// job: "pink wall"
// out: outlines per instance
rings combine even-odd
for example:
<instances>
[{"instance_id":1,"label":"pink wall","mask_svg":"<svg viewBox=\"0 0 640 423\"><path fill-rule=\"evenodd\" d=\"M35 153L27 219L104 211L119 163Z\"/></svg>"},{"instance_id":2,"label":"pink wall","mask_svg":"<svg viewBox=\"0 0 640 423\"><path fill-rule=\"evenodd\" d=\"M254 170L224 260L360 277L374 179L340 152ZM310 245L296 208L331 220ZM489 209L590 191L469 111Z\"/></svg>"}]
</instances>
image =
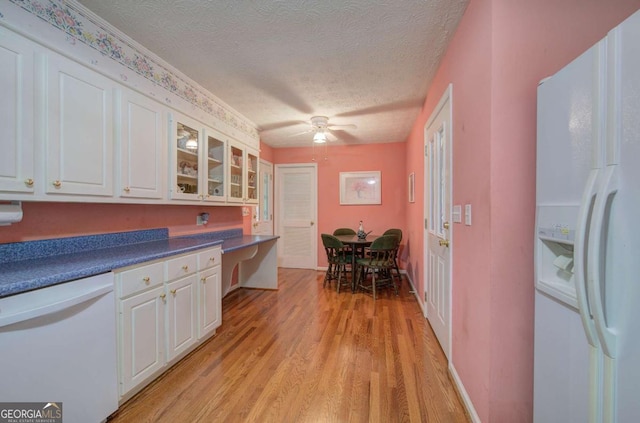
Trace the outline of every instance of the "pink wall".
<instances>
[{"instance_id":1,"label":"pink wall","mask_svg":"<svg viewBox=\"0 0 640 423\"><path fill-rule=\"evenodd\" d=\"M156 228L169 228L171 235L178 235L242 227L241 208L236 206L205 207L201 206L106 204L23 202L23 220L10 226L0 227L0 243L4 243L53 238ZM205 226L196 226L196 216L203 212L211 213L209 223Z\"/></svg>"},{"instance_id":2,"label":"pink wall","mask_svg":"<svg viewBox=\"0 0 640 423\"><path fill-rule=\"evenodd\" d=\"M399 228L406 232L405 218L406 219L408 175L405 168L406 143L389 143L385 144L338 146L329 144L326 149L326 161L324 148L283 148L274 150L274 164L311 163L315 153L318 170L318 233L332 233L337 227L350 227L357 230L359 220L363 220L366 231L371 231L375 234L379 234L390 228ZM350 171L374 171L381 171L382 205L368 205L348 206L339 204L339 173ZM318 266L326 266L326 256L318 235ZM409 252L406 247L401 254L404 258Z\"/></svg>"},{"instance_id":3,"label":"pink wall","mask_svg":"<svg viewBox=\"0 0 640 423\"><path fill-rule=\"evenodd\" d=\"M553 73L605 35L607 31L640 7L639 0L620 0L605 2L574 0L542 0L534 1L472 0L431 85L423 112L416 121L407 145L407 167L418 169L422 160L423 128L448 83L453 82L453 152L454 156L453 185L454 204L472 203L473 207L473 226L454 225L453 312L453 364L481 420L487 422L527 422L532 420L533 372L533 234L535 191L535 159L536 87L540 79ZM409 208L407 225L412 240L422 235L422 211ZM414 278L422 286L422 251L409 259ZM416 187L421 191L425 187L421 178Z\"/></svg>"},{"instance_id":4,"label":"pink wall","mask_svg":"<svg viewBox=\"0 0 640 423\"><path fill-rule=\"evenodd\" d=\"M274 148L262 142L260 142L260 158L266 161L273 163L274 159L273 160L274 154Z\"/></svg>"}]
</instances>

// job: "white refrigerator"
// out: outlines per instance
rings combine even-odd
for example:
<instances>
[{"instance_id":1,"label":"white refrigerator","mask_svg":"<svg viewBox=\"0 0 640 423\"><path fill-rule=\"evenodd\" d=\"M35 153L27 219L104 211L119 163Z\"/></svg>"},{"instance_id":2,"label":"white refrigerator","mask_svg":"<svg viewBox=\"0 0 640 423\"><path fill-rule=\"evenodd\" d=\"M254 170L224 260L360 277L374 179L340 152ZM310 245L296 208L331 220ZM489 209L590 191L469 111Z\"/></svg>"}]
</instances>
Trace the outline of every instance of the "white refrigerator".
<instances>
[{"instance_id":1,"label":"white refrigerator","mask_svg":"<svg viewBox=\"0 0 640 423\"><path fill-rule=\"evenodd\" d=\"M640 12L636 12L595 45L557 73L541 82L538 90L537 164L535 256L534 422L539 423L614 423L640 423Z\"/></svg>"}]
</instances>

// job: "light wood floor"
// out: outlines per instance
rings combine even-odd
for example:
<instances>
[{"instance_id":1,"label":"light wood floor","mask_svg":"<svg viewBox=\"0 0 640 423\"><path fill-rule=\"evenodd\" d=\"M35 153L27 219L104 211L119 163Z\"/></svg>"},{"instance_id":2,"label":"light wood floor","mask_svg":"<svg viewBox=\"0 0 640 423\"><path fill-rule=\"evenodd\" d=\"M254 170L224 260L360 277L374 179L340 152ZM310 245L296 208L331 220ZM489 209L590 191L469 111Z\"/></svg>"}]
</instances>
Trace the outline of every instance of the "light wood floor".
<instances>
[{"instance_id":1,"label":"light wood floor","mask_svg":"<svg viewBox=\"0 0 640 423\"><path fill-rule=\"evenodd\" d=\"M109 422L389 422L468 422L463 407L448 376L445 358L406 281L402 284L399 296L383 289L376 301L367 293L352 293L347 289L336 295L335 286L322 288L323 272L293 269L279 269L279 291L236 290L223 299L223 324L214 337L121 407Z\"/></svg>"}]
</instances>

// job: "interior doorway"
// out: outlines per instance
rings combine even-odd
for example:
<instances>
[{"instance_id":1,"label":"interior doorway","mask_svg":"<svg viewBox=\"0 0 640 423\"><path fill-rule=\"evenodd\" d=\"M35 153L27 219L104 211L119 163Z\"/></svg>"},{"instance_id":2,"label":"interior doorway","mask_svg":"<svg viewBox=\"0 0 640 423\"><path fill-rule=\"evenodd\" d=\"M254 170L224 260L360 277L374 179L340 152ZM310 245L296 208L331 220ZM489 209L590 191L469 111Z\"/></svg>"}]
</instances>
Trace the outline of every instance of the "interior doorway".
<instances>
[{"instance_id":1,"label":"interior doorway","mask_svg":"<svg viewBox=\"0 0 640 423\"><path fill-rule=\"evenodd\" d=\"M273 235L274 231L273 212L274 184L273 171L273 164L261 159L259 166L259 202L253 215L252 230L252 235Z\"/></svg>"},{"instance_id":2,"label":"interior doorway","mask_svg":"<svg viewBox=\"0 0 640 423\"><path fill-rule=\"evenodd\" d=\"M298 164L276 165L275 171L276 187L276 206L275 213L277 225L278 245L278 266L282 267L312 269L317 268L317 185L317 164Z\"/></svg>"},{"instance_id":3,"label":"interior doorway","mask_svg":"<svg viewBox=\"0 0 640 423\"><path fill-rule=\"evenodd\" d=\"M447 358L450 359L451 347L451 295L452 251L453 227L451 221L452 176L452 85L450 84L425 125L424 145L425 151L425 181L425 198L424 211L425 215L424 252L425 279L423 284L425 291L425 313Z\"/></svg>"}]
</instances>

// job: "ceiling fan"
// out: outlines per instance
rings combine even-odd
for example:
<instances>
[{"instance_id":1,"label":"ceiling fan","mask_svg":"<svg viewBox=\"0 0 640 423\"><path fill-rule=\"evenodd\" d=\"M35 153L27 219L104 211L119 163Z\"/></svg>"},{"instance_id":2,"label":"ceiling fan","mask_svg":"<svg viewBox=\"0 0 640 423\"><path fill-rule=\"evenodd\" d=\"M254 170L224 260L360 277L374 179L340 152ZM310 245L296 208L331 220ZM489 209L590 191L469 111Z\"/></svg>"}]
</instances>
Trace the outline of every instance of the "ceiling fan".
<instances>
[{"instance_id":1,"label":"ceiling fan","mask_svg":"<svg viewBox=\"0 0 640 423\"><path fill-rule=\"evenodd\" d=\"M357 129L356 124L336 125L330 125L328 122L329 118L326 116L313 116L309 121L311 128L305 131L292 135L296 136L308 133L314 133L313 140L314 143L324 143L329 140L330 141L337 140L337 136L331 132L342 130L337 128L346 128ZM333 136L333 139L329 138Z\"/></svg>"}]
</instances>

